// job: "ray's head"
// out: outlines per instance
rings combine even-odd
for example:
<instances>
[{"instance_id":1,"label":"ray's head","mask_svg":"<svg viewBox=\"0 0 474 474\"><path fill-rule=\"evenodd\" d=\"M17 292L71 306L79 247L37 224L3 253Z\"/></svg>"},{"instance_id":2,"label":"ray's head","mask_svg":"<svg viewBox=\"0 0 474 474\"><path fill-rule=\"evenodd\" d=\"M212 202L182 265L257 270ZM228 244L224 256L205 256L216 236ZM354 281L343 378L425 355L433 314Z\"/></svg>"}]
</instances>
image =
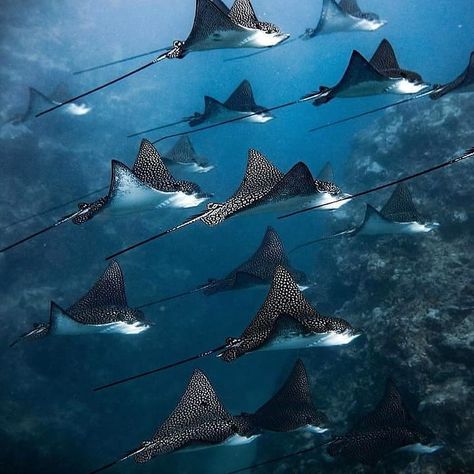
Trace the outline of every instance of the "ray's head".
<instances>
[{"instance_id":1,"label":"ray's head","mask_svg":"<svg viewBox=\"0 0 474 474\"><path fill-rule=\"evenodd\" d=\"M258 44L262 47L272 47L277 45L287 40L291 36L288 34L283 32L275 25L271 23L267 22L258 22L256 25L256 29L258 29L258 33L256 35Z\"/></svg>"},{"instance_id":2,"label":"ray's head","mask_svg":"<svg viewBox=\"0 0 474 474\"><path fill-rule=\"evenodd\" d=\"M359 330L352 327L348 322L341 318L329 317L331 318L326 318L325 323L326 327L325 327L327 335L325 339L321 345L333 346L338 345L344 345L348 344L358 337L362 334Z\"/></svg>"}]
</instances>

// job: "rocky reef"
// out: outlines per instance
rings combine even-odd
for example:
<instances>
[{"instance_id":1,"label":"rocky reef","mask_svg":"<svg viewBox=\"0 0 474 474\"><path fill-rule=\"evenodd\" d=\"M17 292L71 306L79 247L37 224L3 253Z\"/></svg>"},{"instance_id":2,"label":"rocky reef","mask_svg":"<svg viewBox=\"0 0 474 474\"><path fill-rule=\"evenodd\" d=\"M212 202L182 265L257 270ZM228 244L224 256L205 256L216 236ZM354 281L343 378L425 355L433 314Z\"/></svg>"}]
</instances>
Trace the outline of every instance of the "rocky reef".
<instances>
[{"instance_id":1,"label":"rocky reef","mask_svg":"<svg viewBox=\"0 0 474 474\"><path fill-rule=\"evenodd\" d=\"M320 283L313 300L320 308L343 317L364 331L364 335L346 348L336 348L323 358L321 351L303 355L312 373L316 399L323 403L337 433L344 432L357 417L371 409L381 395L386 377L393 376L414 415L445 447L433 455L422 456L395 454L378 463L374 468L328 460L317 450L311 455L286 461L268 472L383 473L454 473L473 472L474 458L474 258L472 250L474 219L472 204L474 196L474 162L468 161L422 177L408 184L420 213L441 224L437 231L416 236L359 237L325 241L313 250L316 270L314 277ZM412 103L389 111L354 137L352 151L345 168L345 188L355 192L421 170L455 155L474 145L474 104L471 95L454 95L437 102ZM351 207L330 224L334 232L363 219L364 202L352 202ZM324 440L311 438L291 439L290 446L296 451ZM366 197L371 204L380 209L392 191L388 190Z\"/></svg>"}]
</instances>

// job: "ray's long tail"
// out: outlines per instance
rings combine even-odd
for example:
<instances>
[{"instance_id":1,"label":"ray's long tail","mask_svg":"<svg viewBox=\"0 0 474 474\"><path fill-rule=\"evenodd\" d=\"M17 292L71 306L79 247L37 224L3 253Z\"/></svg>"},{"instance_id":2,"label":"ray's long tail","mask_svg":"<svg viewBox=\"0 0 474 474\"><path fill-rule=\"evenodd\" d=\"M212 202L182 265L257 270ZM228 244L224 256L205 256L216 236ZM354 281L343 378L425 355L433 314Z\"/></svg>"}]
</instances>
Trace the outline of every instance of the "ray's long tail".
<instances>
[{"instance_id":1,"label":"ray's long tail","mask_svg":"<svg viewBox=\"0 0 474 474\"><path fill-rule=\"evenodd\" d=\"M161 48L147 52L132 56L118 60L95 66L78 71L73 72L74 75L77 75L105 68L126 62L143 57L153 54L160 53L164 51L168 51L172 48Z\"/></svg>"}]
</instances>

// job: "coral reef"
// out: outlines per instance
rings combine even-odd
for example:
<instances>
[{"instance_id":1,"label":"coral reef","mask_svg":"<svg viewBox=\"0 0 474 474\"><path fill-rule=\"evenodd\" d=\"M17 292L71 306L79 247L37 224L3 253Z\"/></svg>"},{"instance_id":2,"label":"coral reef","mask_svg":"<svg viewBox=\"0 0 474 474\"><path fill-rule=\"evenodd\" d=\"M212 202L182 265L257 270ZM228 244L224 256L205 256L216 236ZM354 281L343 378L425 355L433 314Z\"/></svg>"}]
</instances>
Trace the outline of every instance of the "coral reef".
<instances>
[{"instance_id":1,"label":"coral reef","mask_svg":"<svg viewBox=\"0 0 474 474\"><path fill-rule=\"evenodd\" d=\"M472 250L474 223L472 208L474 193L474 162L466 162L412 181L409 185L420 212L441 224L438 231L416 236L360 237L326 241L316 250L317 278L321 285L314 294L319 306L349 319L353 325L363 330L365 336L348 347L323 357L321 351L302 355L309 359L317 398L325 401L327 414L333 420L335 433L343 431L363 412L370 410L383 389L384 379L390 375L397 380L412 412L445 447L431 456L393 455L378 464L375 468L351 465L337 461L330 462L316 450L315 454L283 462L274 472L313 472L318 468L325 472L428 473L453 473L472 472L474 465L474 371L474 257ZM471 95L453 96L442 101L413 104L391 110L354 138L352 152L346 164L346 189L358 191L419 170L441 161L474 144L474 104ZM352 213L345 212L331 223L332 230L339 230L363 218L364 205L356 202L351 204ZM379 207L385 202L391 190L368 196L368 202ZM304 441L300 438L291 440L291 447L297 450L321 441L317 439Z\"/></svg>"}]
</instances>

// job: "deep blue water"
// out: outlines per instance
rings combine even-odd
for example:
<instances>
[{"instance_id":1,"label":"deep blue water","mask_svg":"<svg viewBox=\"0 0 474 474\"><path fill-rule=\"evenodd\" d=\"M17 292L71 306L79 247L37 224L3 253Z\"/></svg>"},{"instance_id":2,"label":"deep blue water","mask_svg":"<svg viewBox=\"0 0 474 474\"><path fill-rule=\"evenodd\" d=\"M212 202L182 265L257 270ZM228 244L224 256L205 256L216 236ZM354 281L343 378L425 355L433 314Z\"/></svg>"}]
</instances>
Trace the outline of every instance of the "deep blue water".
<instances>
[{"instance_id":1,"label":"deep blue water","mask_svg":"<svg viewBox=\"0 0 474 474\"><path fill-rule=\"evenodd\" d=\"M50 299L66 307L88 289L105 267L105 255L177 223L195 210L158 212L107 221L93 221L81 227L66 225L0 256L2 275L0 353L2 368L0 378L0 471L7 473L84 473L120 455L150 436L176 403L193 368L188 365L102 393L91 393L91 388L101 383L205 350L239 334L262 303L267 290L263 288L219 294L209 298L195 295L145 311L157 326L137 337L51 338L9 349L9 342L37 321L47 320ZM70 118L56 112L16 127L4 126L0 132L2 168L0 205L2 226L108 184L111 158L132 165L140 139L126 139L127 133L180 119L202 109L204 94L223 101L244 78L251 81L258 104L269 106L296 99L322 84L330 86L339 80L353 48L370 57L380 40L387 37L395 47L401 66L420 72L428 82L441 83L451 80L465 68L474 39L474 3L470 0L359 1L362 6L388 20L388 24L377 32L325 35L306 42L299 41L248 59L228 62L222 61L243 52L226 50L191 54L181 61L167 61L83 100L94 109L88 115ZM0 114L2 122L25 108L30 85L47 94L63 82L73 95L115 77L143 60L73 77L72 71L168 45L173 39L186 39L194 14L194 0L134 2L123 0L49 2L48 1L2 1L0 16L1 65ZM250 146L262 152L283 171L301 159L316 173L330 159L341 185L353 137L374 122L371 116L316 134L306 133L310 127L393 101L393 96L334 101L318 109L306 103L276 112L276 119L264 125L237 123L192 136L195 149L217 166L211 173L191 176L219 202L229 196L240 183ZM275 215L237 218L213 229L197 225L120 258L131 306L190 288L226 273L248 257L258 245L268 224L274 225L288 248L326 230L327 217L321 213L310 213L278 222ZM207 372L231 412L250 411L265 401L283 379L297 357L293 352L253 354L228 365L210 357L195 364ZM141 466L129 461L113 469L117 472L219 473L252 462L258 450L254 445L235 451L212 450L191 454L176 454ZM317 23L322 1L254 0L258 17L275 23L295 37ZM74 205L2 231L2 245L36 230L74 209ZM318 284L318 249L312 249L294 260ZM338 357L342 372L344 349L319 350L311 365ZM286 445L285 438L275 438L273 450ZM321 310L329 313L340 308L327 302ZM174 141L159 143L159 151L166 151ZM364 189L364 182L347 192ZM319 302L316 289L312 301ZM160 138L159 131L148 138Z\"/></svg>"}]
</instances>

